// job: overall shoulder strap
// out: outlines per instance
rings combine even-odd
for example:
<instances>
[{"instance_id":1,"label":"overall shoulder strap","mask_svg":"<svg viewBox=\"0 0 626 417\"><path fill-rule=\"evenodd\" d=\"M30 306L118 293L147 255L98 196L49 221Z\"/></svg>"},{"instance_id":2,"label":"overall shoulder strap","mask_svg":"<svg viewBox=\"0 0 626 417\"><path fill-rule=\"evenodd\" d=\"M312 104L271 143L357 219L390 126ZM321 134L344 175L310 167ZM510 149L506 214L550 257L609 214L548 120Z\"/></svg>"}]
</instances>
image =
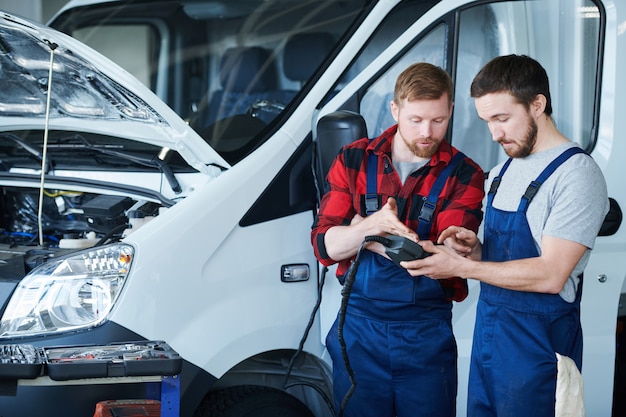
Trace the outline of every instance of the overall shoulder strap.
<instances>
[{"instance_id":1,"label":"overall shoulder strap","mask_svg":"<svg viewBox=\"0 0 626 417\"><path fill-rule=\"evenodd\" d=\"M526 212L528 206L541 186L551 174L555 172L558 167L572 156L581 153L586 153L578 146L569 148L564 151L547 166L539 175L536 180L532 181L526 190L524 195L523 195L518 208L518 211Z\"/></svg>"},{"instance_id":2,"label":"overall shoulder strap","mask_svg":"<svg viewBox=\"0 0 626 417\"><path fill-rule=\"evenodd\" d=\"M457 165L467 156L459 151L452 158L448 164L437 177L435 182L431 188L428 196L423 198L423 202L418 219L419 220L417 233L420 239L428 239L432 224L432 217L440 194L447 180Z\"/></svg>"},{"instance_id":3,"label":"overall shoulder strap","mask_svg":"<svg viewBox=\"0 0 626 417\"><path fill-rule=\"evenodd\" d=\"M365 205L366 213L368 216L380 209L379 204L380 204L377 191L378 167L378 156L372 151L368 156L367 164Z\"/></svg>"},{"instance_id":4,"label":"overall shoulder strap","mask_svg":"<svg viewBox=\"0 0 626 417\"><path fill-rule=\"evenodd\" d=\"M497 191L501 182L502 177L508 168L513 158L509 158L504 164L501 169L497 176L495 177L491 183L490 188L487 195L488 199L487 204L490 206Z\"/></svg>"}]
</instances>

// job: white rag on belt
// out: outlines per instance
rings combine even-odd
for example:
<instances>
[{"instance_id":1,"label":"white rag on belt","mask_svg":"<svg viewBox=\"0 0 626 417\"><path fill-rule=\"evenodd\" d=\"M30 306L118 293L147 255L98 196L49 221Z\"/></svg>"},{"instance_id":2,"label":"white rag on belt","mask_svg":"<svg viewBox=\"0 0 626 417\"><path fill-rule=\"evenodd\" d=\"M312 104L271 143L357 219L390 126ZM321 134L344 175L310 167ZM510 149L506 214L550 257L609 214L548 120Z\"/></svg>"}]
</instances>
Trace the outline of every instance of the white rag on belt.
<instances>
[{"instance_id":1,"label":"white rag on belt","mask_svg":"<svg viewBox=\"0 0 626 417\"><path fill-rule=\"evenodd\" d=\"M575 363L571 358L556 353L557 361L557 377L556 394L555 417L585 417L585 413L583 393L583 381L582 376Z\"/></svg>"}]
</instances>

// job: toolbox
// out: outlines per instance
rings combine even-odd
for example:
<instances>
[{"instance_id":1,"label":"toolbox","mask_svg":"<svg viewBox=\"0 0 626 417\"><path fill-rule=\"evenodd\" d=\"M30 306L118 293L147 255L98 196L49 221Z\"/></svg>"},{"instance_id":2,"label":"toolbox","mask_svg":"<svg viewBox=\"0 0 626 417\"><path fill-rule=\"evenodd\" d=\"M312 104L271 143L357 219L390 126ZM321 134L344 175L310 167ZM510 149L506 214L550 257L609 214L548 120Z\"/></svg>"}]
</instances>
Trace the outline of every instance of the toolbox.
<instances>
[{"instance_id":1,"label":"toolbox","mask_svg":"<svg viewBox=\"0 0 626 417\"><path fill-rule=\"evenodd\" d=\"M44 361L42 350L31 345L23 344L11 344L9 345L0 345L0 379L4 380L9 379L34 379L41 375Z\"/></svg>"},{"instance_id":2,"label":"toolbox","mask_svg":"<svg viewBox=\"0 0 626 417\"><path fill-rule=\"evenodd\" d=\"M47 375L50 379L60 381L89 378L161 375L160 376L176 375L180 373L182 366L182 358L163 341L142 341L101 345L52 347L36 347L32 345L22 344L0 345L0 379L31 379Z\"/></svg>"}]
</instances>

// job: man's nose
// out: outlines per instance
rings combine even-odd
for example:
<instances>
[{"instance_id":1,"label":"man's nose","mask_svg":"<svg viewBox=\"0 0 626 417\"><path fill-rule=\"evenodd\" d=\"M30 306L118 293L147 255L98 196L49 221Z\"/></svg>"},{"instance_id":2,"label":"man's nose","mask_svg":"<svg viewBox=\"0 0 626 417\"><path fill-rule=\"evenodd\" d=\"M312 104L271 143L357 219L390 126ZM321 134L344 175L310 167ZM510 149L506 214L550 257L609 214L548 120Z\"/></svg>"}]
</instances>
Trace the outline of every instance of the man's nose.
<instances>
[{"instance_id":1,"label":"man's nose","mask_svg":"<svg viewBox=\"0 0 626 417\"><path fill-rule=\"evenodd\" d=\"M492 135L492 140L496 142L505 137L504 132L504 131L496 126L490 126L490 130Z\"/></svg>"},{"instance_id":2,"label":"man's nose","mask_svg":"<svg viewBox=\"0 0 626 417\"><path fill-rule=\"evenodd\" d=\"M432 136L432 126L430 122L423 122L420 127L420 133L421 137L426 138L428 138Z\"/></svg>"}]
</instances>

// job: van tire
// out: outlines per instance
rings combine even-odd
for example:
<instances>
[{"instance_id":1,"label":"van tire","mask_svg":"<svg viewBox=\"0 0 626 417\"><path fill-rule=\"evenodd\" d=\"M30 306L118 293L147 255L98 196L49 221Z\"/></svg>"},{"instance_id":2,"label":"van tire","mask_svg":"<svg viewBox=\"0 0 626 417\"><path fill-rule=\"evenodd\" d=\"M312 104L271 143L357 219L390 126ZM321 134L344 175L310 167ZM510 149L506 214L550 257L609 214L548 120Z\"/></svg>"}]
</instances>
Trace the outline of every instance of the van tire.
<instances>
[{"instance_id":1,"label":"van tire","mask_svg":"<svg viewBox=\"0 0 626 417\"><path fill-rule=\"evenodd\" d=\"M211 392L206 396L194 413L194 417L314 417L310 410L299 400L291 395L277 389L260 386L235 386Z\"/></svg>"}]
</instances>

